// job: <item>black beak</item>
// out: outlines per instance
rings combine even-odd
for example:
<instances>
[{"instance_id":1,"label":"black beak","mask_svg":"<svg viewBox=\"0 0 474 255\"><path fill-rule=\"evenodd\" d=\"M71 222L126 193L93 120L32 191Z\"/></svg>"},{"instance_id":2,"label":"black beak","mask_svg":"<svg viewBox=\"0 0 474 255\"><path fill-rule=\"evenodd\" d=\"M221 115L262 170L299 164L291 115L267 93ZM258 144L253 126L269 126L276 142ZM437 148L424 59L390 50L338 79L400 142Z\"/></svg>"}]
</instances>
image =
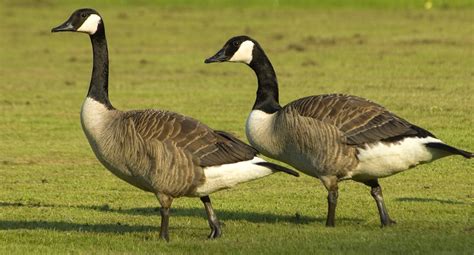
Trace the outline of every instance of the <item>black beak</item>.
<instances>
[{"instance_id":1,"label":"black beak","mask_svg":"<svg viewBox=\"0 0 474 255\"><path fill-rule=\"evenodd\" d=\"M213 56L209 58L208 58L203 62L207 64L210 63L219 62L223 62L228 60L228 58L225 54L225 49L223 48Z\"/></svg>"},{"instance_id":2,"label":"black beak","mask_svg":"<svg viewBox=\"0 0 474 255\"><path fill-rule=\"evenodd\" d=\"M75 29L69 20L64 23L52 29L51 32L58 32L71 31L75 31Z\"/></svg>"}]
</instances>

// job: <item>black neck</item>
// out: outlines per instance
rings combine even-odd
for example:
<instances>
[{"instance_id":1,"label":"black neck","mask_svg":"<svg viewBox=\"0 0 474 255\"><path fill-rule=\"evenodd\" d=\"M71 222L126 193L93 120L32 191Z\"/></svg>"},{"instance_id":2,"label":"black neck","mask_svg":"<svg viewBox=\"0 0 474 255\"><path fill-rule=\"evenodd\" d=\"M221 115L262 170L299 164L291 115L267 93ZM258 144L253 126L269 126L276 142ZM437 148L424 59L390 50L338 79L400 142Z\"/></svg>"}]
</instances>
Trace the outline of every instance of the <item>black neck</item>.
<instances>
[{"instance_id":1,"label":"black neck","mask_svg":"<svg viewBox=\"0 0 474 255\"><path fill-rule=\"evenodd\" d=\"M258 87L256 95L256 100L252 109L255 110L261 110L267 113L273 113L281 109L279 102L278 88L278 84L275 72L269 60L262 49L256 45L253 52L253 58L249 66L253 69L257 76L258 82Z\"/></svg>"},{"instance_id":2,"label":"black neck","mask_svg":"<svg viewBox=\"0 0 474 255\"><path fill-rule=\"evenodd\" d=\"M105 105L109 109L113 109L108 96L108 64L109 66L107 43L105 33L105 29L103 23L100 23L96 33L90 36L91 41L93 49L93 67L91 80L89 90L87 96Z\"/></svg>"}]
</instances>

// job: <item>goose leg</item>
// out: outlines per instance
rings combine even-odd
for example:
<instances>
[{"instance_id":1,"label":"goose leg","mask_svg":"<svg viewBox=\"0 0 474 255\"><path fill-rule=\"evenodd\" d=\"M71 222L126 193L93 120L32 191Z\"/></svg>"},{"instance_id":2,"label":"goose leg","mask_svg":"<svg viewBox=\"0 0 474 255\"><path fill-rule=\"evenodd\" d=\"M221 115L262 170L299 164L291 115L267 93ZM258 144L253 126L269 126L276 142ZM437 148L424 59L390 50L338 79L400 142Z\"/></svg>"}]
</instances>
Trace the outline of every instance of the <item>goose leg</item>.
<instances>
[{"instance_id":1,"label":"goose leg","mask_svg":"<svg viewBox=\"0 0 474 255\"><path fill-rule=\"evenodd\" d=\"M169 217L170 213L169 212L173 199L173 198L167 195L162 194L158 194L156 195L161 205L160 211L161 217L161 219L160 238L164 240L169 241Z\"/></svg>"},{"instance_id":2,"label":"goose leg","mask_svg":"<svg viewBox=\"0 0 474 255\"><path fill-rule=\"evenodd\" d=\"M374 199L375 199L379 213L382 226L383 227L395 224L396 222L390 218L383 199L382 190L381 186L379 184L377 179L373 180L370 180L363 183L371 187L371 194Z\"/></svg>"},{"instance_id":3,"label":"goose leg","mask_svg":"<svg viewBox=\"0 0 474 255\"><path fill-rule=\"evenodd\" d=\"M338 195L338 189L337 178L335 177L321 177L321 179L323 183L328 191L328 198L327 196L328 204L328 211L326 225L328 227L334 227L335 225L335 215L337 203Z\"/></svg>"},{"instance_id":4,"label":"goose leg","mask_svg":"<svg viewBox=\"0 0 474 255\"><path fill-rule=\"evenodd\" d=\"M211 201L209 196L205 196L200 198L204 205L208 218L209 225L211 229L211 232L208 237L210 239L214 239L220 237L222 233L221 231L220 224L214 211L212 206Z\"/></svg>"}]
</instances>

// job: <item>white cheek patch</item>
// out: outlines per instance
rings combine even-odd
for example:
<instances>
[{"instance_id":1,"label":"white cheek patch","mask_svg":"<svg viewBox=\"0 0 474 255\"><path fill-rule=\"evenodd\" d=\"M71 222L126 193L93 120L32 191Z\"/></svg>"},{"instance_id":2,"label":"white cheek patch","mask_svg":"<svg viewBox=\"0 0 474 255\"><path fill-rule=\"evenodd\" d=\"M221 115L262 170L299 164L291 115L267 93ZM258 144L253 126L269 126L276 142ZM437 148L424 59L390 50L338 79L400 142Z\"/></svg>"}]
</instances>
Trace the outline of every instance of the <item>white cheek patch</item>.
<instances>
[{"instance_id":1,"label":"white cheek patch","mask_svg":"<svg viewBox=\"0 0 474 255\"><path fill-rule=\"evenodd\" d=\"M95 14L91 14L77 30L79 32L84 32L89 34L92 35L97 31L98 27L99 24L101 20L100 16L99 16Z\"/></svg>"},{"instance_id":2,"label":"white cheek patch","mask_svg":"<svg viewBox=\"0 0 474 255\"><path fill-rule=\"evenodd\" d=\"M232 62L241 62L249 64L252 60L253 56L252 52L255 44L252 41L248 40L242 43L238 50L237 50L229 61Z\"/></svg>"}]
</instances>

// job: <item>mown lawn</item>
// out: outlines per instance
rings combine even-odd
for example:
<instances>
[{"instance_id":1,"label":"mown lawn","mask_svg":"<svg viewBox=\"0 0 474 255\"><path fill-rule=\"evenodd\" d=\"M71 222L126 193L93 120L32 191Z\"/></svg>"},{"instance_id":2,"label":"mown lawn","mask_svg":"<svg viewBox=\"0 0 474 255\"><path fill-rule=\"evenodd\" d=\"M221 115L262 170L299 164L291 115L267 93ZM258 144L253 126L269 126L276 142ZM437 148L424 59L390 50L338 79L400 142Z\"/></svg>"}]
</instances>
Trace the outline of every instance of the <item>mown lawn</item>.
<instances>
[{"instance_id":1,"label":"mown lawn","mask_svg":"<svg viewBox=\"0 0 474 255\"><path fill-rule=\"evenodd\" d=\"M353 182L342 182L335 229L325 228L326 192L318 180L305 176L294 178L279 174L212 195L215 210L225 226L223 238L211 241L205 240L209 231L200 199L184 198L174 200L170 225L171 243L158 240L160 218L156 198L122 182L102 167L95 158L82 132L79 120L79 109L87 91L91 69L91 49L89 40L85 34L51 34L49 29L61 23L77 8L88 6L86 1L68 2L48 0L8 0L0 4L0 254L42 253L117 254L139 253L194 254L298 254L437 253L470 254L474 251L473 192L473 162L459 157L448 158L381 180L388 209L398 225L384 229L380 229L377 210L367 187ZM242 64L203 65L204 59L217 51L230 36L248 34L259 41L273 62L280 82L280 100L283 104L307 95L338 92L370 98L410 121L428 129L450 144L474 151L474 117L474 8L470 1L433 1L433 9L427 10L412 1L385 1L386 5L367 0L335 4L328 0L318 4L300 0L292 6L290 1L224 2L205 1L188 5L182 0L174 4L162 0L157 3L122 1L118 4L108 1L92 5L104 16L108 39L111 65L110 96L115 106L121 109L157 108L173 110L199 119L214 128L230 131L245 140L244 122L254 100L256 82L253 72Z\"/></svg>"}]
</instances>

